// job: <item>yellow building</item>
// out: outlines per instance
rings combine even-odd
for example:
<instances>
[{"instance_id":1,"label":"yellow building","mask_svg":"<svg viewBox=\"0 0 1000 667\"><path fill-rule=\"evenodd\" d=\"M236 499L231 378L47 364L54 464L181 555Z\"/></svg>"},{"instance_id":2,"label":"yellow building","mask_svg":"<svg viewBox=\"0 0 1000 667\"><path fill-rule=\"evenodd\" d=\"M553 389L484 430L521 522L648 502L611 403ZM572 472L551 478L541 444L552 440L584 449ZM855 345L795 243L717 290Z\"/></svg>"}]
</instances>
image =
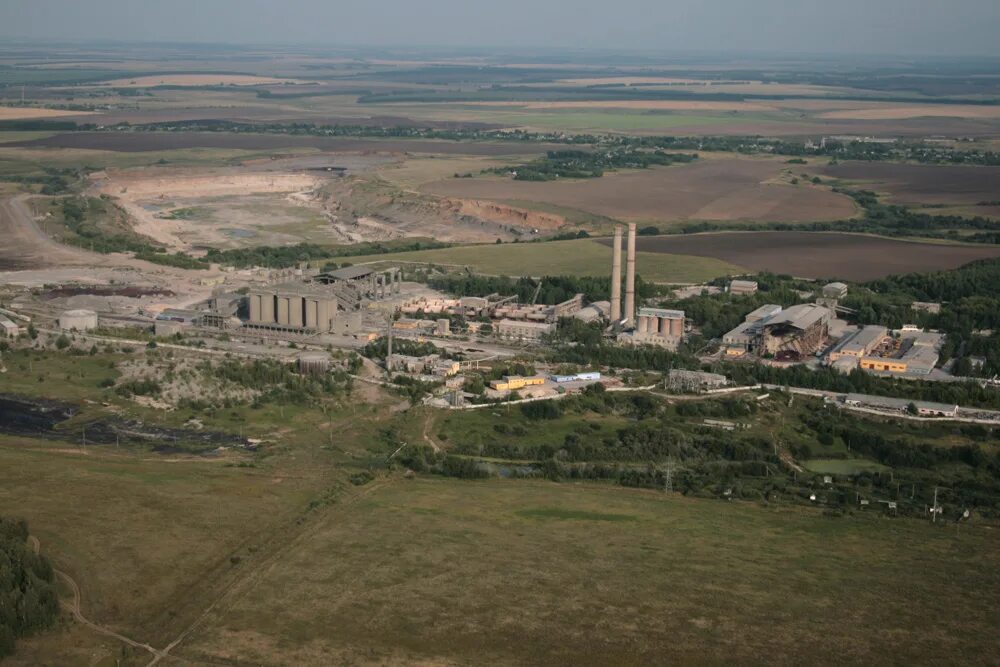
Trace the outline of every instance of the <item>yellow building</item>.
<instances>
[{"instance_id":1,"label":"yellow building","mask_svg":"<svg viewBox=\"0 0 1000 667\"><path fill-rule=\"evenodd\" d=\"M506 376L501 380L494 380L490 382L490 388L499 391L512 391L524 388L530 386L540 386L545 384L545 378L541 376L528 377L512 376Z\"/></svg>"},{"instance_id":2,"label":"yellow building","mask_svg":"<svg viewBox=\"0 0 1000 667\"><path fill-rule=\"evenodd\" d=\"M860 360L859 366L864 370L890 372L897 373L906 373L908 368L908 362L897 359L873 357L865 357Z\"/></svg>"}]
</instances>

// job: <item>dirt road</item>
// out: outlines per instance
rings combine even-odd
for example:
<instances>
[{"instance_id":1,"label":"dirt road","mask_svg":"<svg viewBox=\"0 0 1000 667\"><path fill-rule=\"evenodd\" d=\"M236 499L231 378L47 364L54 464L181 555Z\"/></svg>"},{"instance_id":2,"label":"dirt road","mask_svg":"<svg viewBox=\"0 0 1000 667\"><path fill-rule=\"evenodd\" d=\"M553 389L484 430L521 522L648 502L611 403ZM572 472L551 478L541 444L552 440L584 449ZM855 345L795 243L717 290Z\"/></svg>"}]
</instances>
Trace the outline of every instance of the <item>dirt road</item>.
<instances>
[{"instance_id":1,"label":"dirt road","mask_svg":"<svg viewBox=\"0 0 1000 667\"><path fill-rule=\"evenodd\" d=\"M48 236L37 224L28 203L32 195L22 194L0 200L0 239L4 239L0 246L0 269L25 269L74 265L103 265L106 261L99 255L82 249L61 245Z\"/></svg>"},{"instance_id":2,"label":"dirt road","mask_svg":"<svg viewBox=\"0 0 1000 667\"><path fill-rule=\"evenodd\" d=\"M95 623L83 615L81 607L81 592L78 584L70 575L58 569L53 568L54 573L65 582L72 592L72 601L60 600L61 606L72 614L76 621L98 633L115 639L135 648L143 649L153 654L157 661L162 654L148 644L141 643ZM30 545L35 554L40 554L40 541L32 535L27 538Z\"/></svg>"}]
</instances>

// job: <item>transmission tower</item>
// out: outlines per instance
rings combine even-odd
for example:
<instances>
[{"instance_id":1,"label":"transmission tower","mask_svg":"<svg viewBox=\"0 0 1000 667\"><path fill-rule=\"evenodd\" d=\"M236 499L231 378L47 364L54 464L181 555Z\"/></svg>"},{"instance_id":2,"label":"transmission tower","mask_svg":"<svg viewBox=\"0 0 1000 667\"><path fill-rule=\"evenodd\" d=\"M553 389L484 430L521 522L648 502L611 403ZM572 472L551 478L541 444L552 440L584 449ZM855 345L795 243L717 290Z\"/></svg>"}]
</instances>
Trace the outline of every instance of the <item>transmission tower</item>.
<instances>
[{"instance_id":1,"label":"transmission tower","mask_svg":"<svg viewBox=\"0 0 1000 667\"><path fill-rule=\"evenodd\" d=\"M673 492L673 485L674 463L672 458L667 460L665 473L664 488L665 493L669 493Z\"/></svg>"}]
</instances>

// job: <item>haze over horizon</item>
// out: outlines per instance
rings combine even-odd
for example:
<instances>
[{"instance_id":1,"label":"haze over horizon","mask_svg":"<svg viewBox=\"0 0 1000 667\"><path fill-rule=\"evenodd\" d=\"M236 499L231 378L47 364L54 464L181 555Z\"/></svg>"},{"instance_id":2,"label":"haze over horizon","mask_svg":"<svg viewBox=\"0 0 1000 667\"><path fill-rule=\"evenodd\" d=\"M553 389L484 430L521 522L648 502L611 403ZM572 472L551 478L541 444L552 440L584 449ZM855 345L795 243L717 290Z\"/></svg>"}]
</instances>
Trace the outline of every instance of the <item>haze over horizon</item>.
<instances>
[{"instance_id":1,"label":"haze over horizon","mask_svg":"<svg viewBox=\"0 0 1000 667\"><path fill-rule=\"evenodd\" d=\"M995 0L960 0L948 4L932 0L842 0L839 4L816 0L757 0L751 4L740 0L667 0L577 1L571 9L557 0L510 0L501 6L457 0L422 2L386 0L377 4L344 4L310 0L181 0L156 4L122 0L95 0L86 4L70 0L6 0L0 7L0 39L21 41L96 40L213 43L301 44L334 46L415 47L573 48L577 49L819 54L999 56L1000 3Z\"/></svg>"}]
</instances>

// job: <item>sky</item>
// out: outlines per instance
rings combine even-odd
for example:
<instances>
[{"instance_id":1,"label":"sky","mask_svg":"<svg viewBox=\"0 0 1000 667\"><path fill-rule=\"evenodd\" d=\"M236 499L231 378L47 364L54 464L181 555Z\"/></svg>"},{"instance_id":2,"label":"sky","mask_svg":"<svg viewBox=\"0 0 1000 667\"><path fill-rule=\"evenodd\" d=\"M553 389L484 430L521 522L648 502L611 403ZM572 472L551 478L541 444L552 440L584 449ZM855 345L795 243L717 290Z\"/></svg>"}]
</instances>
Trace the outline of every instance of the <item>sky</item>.
<instances>
[{"instance_id":1,"label":"sky","mask_svg":"<svg viewBox=\"0 0 1000 667\"><path fill-rule=\"evenodd\" d=\"M0 0L0 40L34 41L89 40L319 45L324 46L541 48L718 52L757 52L801 54L1000 55L1000 0L348 0Z\"/></svg>"}]
</instances>

